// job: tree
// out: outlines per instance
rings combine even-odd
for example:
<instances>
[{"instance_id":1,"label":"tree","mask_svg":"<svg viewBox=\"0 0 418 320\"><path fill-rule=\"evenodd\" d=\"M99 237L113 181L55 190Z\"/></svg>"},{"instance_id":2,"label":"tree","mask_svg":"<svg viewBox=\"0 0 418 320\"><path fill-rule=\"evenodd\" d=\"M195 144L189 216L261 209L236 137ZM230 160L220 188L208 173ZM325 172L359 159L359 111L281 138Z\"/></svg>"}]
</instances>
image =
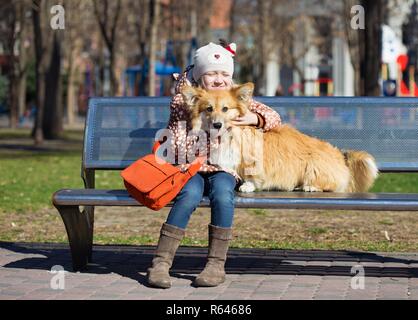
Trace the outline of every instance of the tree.
<instances>
[{"instance_id":1,"label":"tree","mask_svg":"<svg viewBox=\"0 0 418 320\"><path fill-rule=\"evenodd\" d=\"M197 29L198 39L199 46L208 44L212 40L211 31L211 18L214 12L213 0L201 0L199 1L194 1L196 6L194 10L196 10L197 14Z\"/></svg>"},{"instance_id":2,"label":"tree","mask_svg":"<svg viewBox=\"0 0 418 320\"><path fill-rule=\"evenodd\" d=\"M48 34L46 31L45 12L47 8L45 0L33 0L32 13L34 33L35 55L36 100L36 109L35 124L32 133L36 145L42 144L44 140L44 136L42 128L43 126L43 118L45 101L46 83L46 76L49 59L49 50L45 50L50 46Z\"/></svg>"},{"instance_id":3,"label":"tree","mask_svg":"<svg viewBox=\"0 0 418 320\"><path fill-rule=\"evenodd\" d=\"M78 62L82 52L83 46L87 37L87 30L93 29L92 22L89 22L88 16L92 13L91 7L88 2L80 0L66 0L65 4L66 16L66 26L65 39L63 47L63 53L67 62L66 67L67 82L66 95L66 113L68 124L73 125L75 116L77 109L77 85L79 84L80 72Z\"/></svg>"},{"instance_id":4,"label":"tree","mask_svg":"<svg viewBox=\"0 0 418 320\"><path fill-rule=\"evenodd\" d=\"M148 79L148 91L149 89L148 96L155 96L155 89L156 75L155 71L156 61L156 55L158 35L158 31L160 16L160 0L150 0L150 22L151 26L149 42L150 49L149 52L149 56Z\"/></svg>"},{"instance_id":5,"label":"tree","mask_svg":"<svg viewBox=\"0 0 418 320\"><path fill-rule=\"evenodd\" d=\"M346 23L346 33L349 46L350 55L355 75L355 94L361 96L380 96L379 76L381 64L382 38L382 26L384 19L386 8L386 1L382 0L344 0L344 11L347 21L351 21L352 17L351 8L356 5L360 5L364 8L365 16L365 29L353 29L350 23Z\"/></svg>"},{"instance_id":6,"label":"tree","mask_svg":"<svg viewBox=\"0 0 418 320\"><path fill-rule=\"evenodd\" d=\"M197 13L197 7L199 3L193 0L185 0L181 1L170 1L168 7L168 14L167 12L168 19L164 19L162 28L168 31L163 36L172 41L172 49L178 65L184 70L187 65L188 61L187 59L192 39L196 40L197 34L197 21L196 17Z\"/></svg>"},{"instance_id":7,"label":"tree","mask_svg":"<svg viewBox=\"0 0 418 320\"><path fill-rule=\"evenodd\" d=\"M29 4L27 0L16 1L16 0L0 4L0 16L3 23L0 26L0 36L6 52L9 58L9 71L8 75L9 81L9 91L8 100L10 108L10 127L14 129L17 125L18 119L25 111L26 97L26 78L28 65L27 62L28 50L26 46L27 35L29 27L25 18Z\"/></svg>"},{"instance_id":8,"label":"tree","mask_svg":"<svg viewBox=\"0 0 418 320\"><path fill-rule=\"evenodd\" d=\"M122 5L121 0L93 0L94 12L97 22L100 28L101 34L103 38L107 51L108 55L109 63L108 67L110 72L110 90L109 94L114 95L116 91L118 86L118 82L117 77L114 70L115 62L115 49L117 45L118 36L117 31Z\"/></svg>"},{"instance_id":9,"label":"tree","mask_svg":"<svg viewBox=\"0 0 418 320\"><path fill-rule=\"evenodd\" d=\"M55 31L52 36L53 38L52 43L50 64L45 78L46 84L45 102L42 127L45 140L46 139L55 139L59 138L63 130L63 116L62 93L61 64L61 58L62 52L61 45L62 39L59 31Z\"/></svg>"},{"instance_id":10,"label":"tree","mask_svg":"<svg viewBox=\"0 0 418 320\"><path fill-rule=\"evenodd\" d=\"M150 4L149 0L133 0L132 6L134 9L133 11L136 17L134 17L135 25L135 33L137 37L137 43L139 48L137 61L139 65L144 66L146 60L147 54L147 34L149 34L149 20L150 16L149 12L150 12L149 6Z\"/></svg>"},{"instance_id":11,"label":"tree","mask_svg":"<svg viewBox=\"0 0 418 320\"><path fill-rule=\"evenodd\" d=\"M36 101L36 114L34 127L32 131L32 135L36 144L43 144L44 138L51 139L58 138L63 129L62 122L62 106L60 97L61 91L61 79L60 75L61 57L61 41L62 35L60 30L53 30L50 26L50 9L53 3L49 0L32 0L32 17L34 34L35 54Z\"/></svg>"},{"instance_id":12,"label":"tree","mask_svg":"<svg viewBox=\"0 0 418 320\"><path fill-rule=\"evenodd\" d=\"M280 64L287 65L297 72L303 84L304 80L304 71L300 63L301 59L305 56L310 47L314 44L315 39L312 39L306 36L308 30L313 19L306 14L300 14L297 10L299 7L297 2L290 2L283 0L235 0L232 5L231 11L232 19L230 34L244 47L239 48L240 53L237 58L241 67L241 81L254 81L256 84L256 90L257 94L265 94L265 91L267 79L266 75L268 66L267 62L277 60ZM244 45L248 42L248 38L252 43L252 45Z\"/></svg>"},{"instance_id":13,"label":"tree","mask_svg":"<svg viewBox=\"0 0 418 320\"><path fill-rule=\"evenodd\" d=\"M268 57L267 57L270 45L269 32L269 28L271 27L270 16L272 1L268 1L259 0L257 3L257 22L258 30L256 40L257 38L257 48L259 57L261 58L258 65L258 75L256 79L256 87L259 93L264 93L265 88L266 84L266 65Z\"/></svg>"}]
</instances>

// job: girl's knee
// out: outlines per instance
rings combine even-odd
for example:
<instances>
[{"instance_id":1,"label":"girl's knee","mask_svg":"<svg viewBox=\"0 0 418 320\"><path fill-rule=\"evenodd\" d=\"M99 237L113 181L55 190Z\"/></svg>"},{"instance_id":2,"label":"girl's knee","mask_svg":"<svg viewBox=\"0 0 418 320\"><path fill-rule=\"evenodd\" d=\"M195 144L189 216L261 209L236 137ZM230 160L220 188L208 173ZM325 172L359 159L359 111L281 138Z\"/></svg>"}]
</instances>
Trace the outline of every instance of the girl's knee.
<instances>
[{"instance_id":1,"label":"girl's knee","mask_svg":"<svg viewBox=\"0 0 418 320\"><path fill-rule=\"evenodd\" d=\"M182 201L190 206L194 207L198 205L202 199L203 195L203 188L195 187L193 188L183 188L177 196L176 201L177 199L177 201L181 199Z\"/></svg>"},{"instance_id":2,"label":"girl's knee","mask_svg":"<svg viewBox=\"0 0 418 320\"><path fill-rule=\"evenodd\" d=\"M211 201L219 204L232 205L234 204L234 199L235 195L234 193L234 189L225 188L213 190L210 195L210 199Z\"/></svg>"},{"instance_id":3,"label":"girl's knee","mask_svg":"<svg viewBox=\"0 0 418 320\"><path fill-rule=\"evenodd\" d=\"M198 204L201 200L203 196L204 188L204 182L201 176L197 174L191 178L188 182L182 189L176 197L176 199L181 199L188 202L192 203L196 203Z\"/></svg>"},{"instance_id":4,"label":"girl's knee","mask_svg":"<svg viewBox=\"0 0 418 320\"><path fill-rule=\"evenodd\" d=\"M236 180L234 176L232 174L222 171L216 174L215 180L216 180L222 183L219 184L221 184L228 187L229 188L234 188L236 184Z\"/></svg>"},{"instance_id":5,"label":"girl's knee","mask_svg":"<svg viewBox=\"0 0 418 320\"><path fill-rule=\"evenodd\" d=\"M235 178L231 175L227 173L222 172L211 184L209 195L210 200L221 204L233 204L234 202L235 192L234 192L236 181L235 183Z\"/></svg>"}]
</instances>

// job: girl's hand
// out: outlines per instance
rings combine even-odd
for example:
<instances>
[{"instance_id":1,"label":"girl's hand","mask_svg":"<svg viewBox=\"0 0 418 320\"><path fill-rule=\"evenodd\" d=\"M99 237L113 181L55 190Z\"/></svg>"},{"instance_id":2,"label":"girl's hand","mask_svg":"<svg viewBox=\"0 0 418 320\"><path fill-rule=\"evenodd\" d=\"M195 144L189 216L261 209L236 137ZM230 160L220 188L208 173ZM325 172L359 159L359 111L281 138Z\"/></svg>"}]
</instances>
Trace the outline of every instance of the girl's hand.
<instances>
[{"instance_id":1,"label":"girl's hand","mask_svg":"<svg viewBox=\"0 0 418 320\"><path fill-rule=\"evenodd\" d=\"M252 125L256 126L258 123L258 118L256 114L248 110L246 114L240 117L238 117L231 121L232 124L235 125L239 126Z\"/></svg>"}]
</instances>

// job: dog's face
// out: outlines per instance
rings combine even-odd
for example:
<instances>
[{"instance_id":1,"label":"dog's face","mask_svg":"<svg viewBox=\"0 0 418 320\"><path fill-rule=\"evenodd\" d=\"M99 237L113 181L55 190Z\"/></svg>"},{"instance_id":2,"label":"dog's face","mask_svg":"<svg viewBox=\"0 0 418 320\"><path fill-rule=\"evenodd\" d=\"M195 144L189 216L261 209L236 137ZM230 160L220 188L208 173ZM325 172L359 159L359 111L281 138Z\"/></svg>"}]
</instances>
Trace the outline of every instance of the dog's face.
<instances>
[{"instance_id":1,"label":"dog's face","mask_svg":"<svg viewBox=\"0 0 418 320\"><path fill-rule=\"evenodd\" d=\"M246 113L253 94L254 87L253 83L247 83L228 90L211 90L207 91L203 89L189 86L184 86L181 92L184 101L187 105L190 111L192 127L193 130L217 130L220 132L227 130L232 126L231 121L237 117L242 116Z\"/></svg>"}]
</instances>

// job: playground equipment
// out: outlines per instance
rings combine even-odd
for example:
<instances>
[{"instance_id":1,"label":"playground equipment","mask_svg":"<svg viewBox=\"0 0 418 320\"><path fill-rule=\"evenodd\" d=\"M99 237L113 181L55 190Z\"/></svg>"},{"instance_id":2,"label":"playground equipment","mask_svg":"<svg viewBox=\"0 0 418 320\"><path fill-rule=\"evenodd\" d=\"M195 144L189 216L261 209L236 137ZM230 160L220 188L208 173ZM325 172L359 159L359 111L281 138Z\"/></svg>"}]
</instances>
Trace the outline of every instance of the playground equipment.
<instances>
[{"instance_id":1,"label":"playground equipment","mask_svg":"<svg viewBox=\"0 0 418 320\"><path fill-rule=\"evenodd\" d=\"M141 96L145 95L145 85L148 73L148 65L147 61L143 67L137 65L126 68L123 77L122 75L123 83L123 88L124 96ZM155 72L158 77L159 75L159 85L157 89L160 96L164 95L164 81L163 77L170 76L174 73L178 73L181 72L181 68L176 66L166 65L159 61L156 62ZM128 84L126 86L126 76Z\"/></svg>"},{"instance_id":2,"label":"playground equipment","mask_svg":"<svg viewBox=\"0 0 418 320\"><path fill-rule=\"evenodd\" d=\"M187 56L188 65L192 64L192 60L195 50L197 50L197 42L195 38L190 39L192 40L180 41L175 41L169 40L166 44L166 49L164 61L156 61L155 72L159 79L159 83L157 86L157 95L162 96L169 91L167 87L167 77L170 77L174 73L179 73L183 70L178 65L174 53L174 44L188 43L190 44ZM147 58L142 66L137 65L126 68L122 76L123 91L125 96L141 96L146 95L145 88L149 70L149 62Z\"/></svg>"}]
</instances>

